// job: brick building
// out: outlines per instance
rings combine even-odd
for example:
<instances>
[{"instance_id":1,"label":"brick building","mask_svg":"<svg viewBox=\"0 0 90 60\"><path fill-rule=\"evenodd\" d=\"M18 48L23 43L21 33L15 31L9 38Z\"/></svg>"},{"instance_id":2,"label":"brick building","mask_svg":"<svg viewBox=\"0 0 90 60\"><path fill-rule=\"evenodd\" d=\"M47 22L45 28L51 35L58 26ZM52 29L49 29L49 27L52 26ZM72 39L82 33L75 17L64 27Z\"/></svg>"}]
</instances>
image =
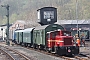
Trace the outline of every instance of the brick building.
<instances>
[{"instance_id":1,"label":"brick building","mask_svg":"<svg viewBox=\"0 0 90 60\"><path fill-rule=\"evenodd\" d=\"M26 28L26 24L25 21L21 20L17 20L11 27L10 25L9 32L9 39L13 39L13 35L15 30L20 29L25 29Z\"/></svg>"}]
</instances>

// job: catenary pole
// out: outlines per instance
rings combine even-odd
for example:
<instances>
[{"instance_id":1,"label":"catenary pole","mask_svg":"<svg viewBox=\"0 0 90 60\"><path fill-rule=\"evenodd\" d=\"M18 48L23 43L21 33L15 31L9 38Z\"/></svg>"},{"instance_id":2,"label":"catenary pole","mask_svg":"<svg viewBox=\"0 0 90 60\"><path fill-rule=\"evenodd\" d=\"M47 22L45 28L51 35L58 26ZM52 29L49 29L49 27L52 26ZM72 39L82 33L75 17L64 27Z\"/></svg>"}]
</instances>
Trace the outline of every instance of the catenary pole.
<instances>
[{"instance_id":1,"label":"catenary pole","mask_svg":"<svg viewBox=\"0 0 90 60\"><path fill-rule=\"evenodd\" d=\"M77 9L78 5L78 1L76 0L76 14L77 26L77 33L79 37L78 29L79 31L78 24L78 11L77 13L78 7Z\"/></svg>"},{"instance_id":2,"label":"catenary pole","mask_svg":"<svg viewBox=\"0 0 90 60\"><path fill-rule=\"evenodd\" d=\"M9 38L9 7L11 7L7 4L8 5L1 5L1 6L6 8L7 10L7 16L6 14L7 20L7 28L6 33L7 37L6 42L7 45L10 45Z\"/></svg>"}]
</instances>

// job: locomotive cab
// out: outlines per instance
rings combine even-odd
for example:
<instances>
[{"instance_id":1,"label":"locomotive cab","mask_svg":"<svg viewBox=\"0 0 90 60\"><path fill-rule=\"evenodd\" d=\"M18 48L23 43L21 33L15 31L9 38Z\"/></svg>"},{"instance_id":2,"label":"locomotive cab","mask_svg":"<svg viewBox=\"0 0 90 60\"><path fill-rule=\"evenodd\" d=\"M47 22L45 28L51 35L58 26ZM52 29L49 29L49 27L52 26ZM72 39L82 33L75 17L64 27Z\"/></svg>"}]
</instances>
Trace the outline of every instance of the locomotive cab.
<instances>
[{"instance_id":1,"label":"locomotive cab","mask_svg":"<svg viewBox=\"0 0 90 60\"><path fill-rule=\"evenodd\" d=\"M73 46L73 37L71 36L71 32L62 30L57 30L59 31L54 31L47 33L48 35L47 39L48 43L48 47L50 51L51 49L51 51L60 55L62 55L69 54L67 55L71 54L69 55L74 54L78 54L79 52L79 47L77 46Z\"/></svg>"}]
</instances>

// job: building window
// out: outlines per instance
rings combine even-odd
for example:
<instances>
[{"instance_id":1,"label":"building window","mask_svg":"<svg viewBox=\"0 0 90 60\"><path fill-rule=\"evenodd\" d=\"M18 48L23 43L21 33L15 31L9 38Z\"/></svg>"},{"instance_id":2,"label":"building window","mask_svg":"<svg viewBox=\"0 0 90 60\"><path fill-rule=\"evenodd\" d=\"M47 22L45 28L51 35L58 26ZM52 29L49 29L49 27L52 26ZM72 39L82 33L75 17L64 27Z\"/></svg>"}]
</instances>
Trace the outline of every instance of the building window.
<instances>
[{"instance_id":1,"label":"building window","mask_svg":"<svg viewBox=\"0 0 90 60\"><path fill-rule=\"evenodd\" d=\"M44 11L44 19L54 19L54 11Z\"/></svg>"}]
</instances>

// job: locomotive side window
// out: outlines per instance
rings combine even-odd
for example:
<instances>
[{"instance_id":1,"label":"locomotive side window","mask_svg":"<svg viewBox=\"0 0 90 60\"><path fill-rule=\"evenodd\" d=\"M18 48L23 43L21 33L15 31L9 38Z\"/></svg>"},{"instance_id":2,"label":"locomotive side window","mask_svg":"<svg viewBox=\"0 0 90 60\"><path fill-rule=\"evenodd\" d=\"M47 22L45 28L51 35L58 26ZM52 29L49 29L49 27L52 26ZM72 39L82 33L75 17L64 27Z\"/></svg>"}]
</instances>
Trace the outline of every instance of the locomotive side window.
<instances>
[{"instance_id":1,"label":"locomotive side window","mask_svg":"<svg viewBox=\"0 0 90 60\"><path fill-rule=\"evenodd\" d=\"M44 11L44 19L54 19L54 11Z\"/></svg>"},{"instance_id":2,"label":"locomotive side window","mask_svg":"<svg viewBox=\"0 0 90 60\"><path fill-rule=\"evenodd\" d=\"M48 33L47 32L46 37L47 40L50 39L50 33Z\"/></svg>"},{"instance_id":3,"label":"locomotive side window","mask_svg":"<svg viewBox=\"0 0 90 60\"><path fill-rule=\"evenodd\" d=\"M52 39L55 39L56 36L60 34L59 33L58 31L54 32L52 34Z\"/></svg>"},{"instance_id":4,"label":"locomotive side window","mask_svg":"<svg viewBox=\"0 0 90 60\"><path fill-rule=\"evenodd\" d=\"M56 35L54 31L52 34L52 39L54 39Z\"/></svg>"},{"instance_id":5,"label":"locomotive side window","mask_svg":"<svg viewBox=\"0 0 90 60\"><path fill-rule=\"evenodd\" d=\"M71 33L67 31L64 31L62 32L63 36L70 36L71 34Z\"/></svg>"},{"instance_id":6,"label":"locomotive side window","mask_svg":"<svg viewBox=\"0 0 90 60\"><path fill-rule=\"evenodd\" d=\"M50 36L51 35L47 34L47 38L50 38Z\"/></svg>"}]
</instances>

